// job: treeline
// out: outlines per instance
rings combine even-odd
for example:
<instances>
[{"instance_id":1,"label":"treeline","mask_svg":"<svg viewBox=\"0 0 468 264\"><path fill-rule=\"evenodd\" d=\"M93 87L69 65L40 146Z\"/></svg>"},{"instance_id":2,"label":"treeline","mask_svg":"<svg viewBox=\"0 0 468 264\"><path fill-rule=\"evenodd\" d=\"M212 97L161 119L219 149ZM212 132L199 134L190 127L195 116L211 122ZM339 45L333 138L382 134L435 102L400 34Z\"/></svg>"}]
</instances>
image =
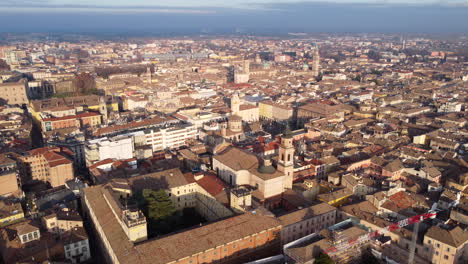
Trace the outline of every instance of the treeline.
<instances>
[{"instance_id":1,"label":"treeline","mask_svg":"<svg viewBox=\"0 0 468 264\"><path fill-rule=\"evenodd\" d=\"M89 73L84 72L80 73L74 78L73 83L74 88L77 93L84 94L92 94L97 93L96 83L94 77Z\"/></svg>"},{"instance_id":2,"label":"treeline","mask_svg":"<svg viewBox=\"0 0 468 264\"><path fill-rule=\"evenodd\" d=\"M5 60L1 59L0 60L0 71L6 71L4 70L8 71L10 70L10 66L7 64Z\"/></svg>"},{"instance_id":3,"label":"treeline","mask_svg":"<svg viewBox=\"0 0 468 264\"><path fill-rule=\"evenodd\" d=\"M110 75L116 74L129 73L136 74L139 76L147 71L147 65L130 65L132 66L127 66L121 67L117 66L105 67L99 67L95 69L97 75L103 78L108 79ZM153 74L154 71L154 66L150 64L150 69Z\"/></svg>"}]
</instances>

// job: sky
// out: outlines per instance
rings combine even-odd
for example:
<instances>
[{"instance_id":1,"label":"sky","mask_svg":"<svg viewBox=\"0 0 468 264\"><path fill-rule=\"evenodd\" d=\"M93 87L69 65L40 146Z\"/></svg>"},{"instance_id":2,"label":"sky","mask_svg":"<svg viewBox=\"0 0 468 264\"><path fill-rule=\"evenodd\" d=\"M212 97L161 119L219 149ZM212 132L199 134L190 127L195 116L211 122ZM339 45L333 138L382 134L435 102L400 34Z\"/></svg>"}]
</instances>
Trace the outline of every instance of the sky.
<instances>
[{"instance_id":1,"label":"sky","mask_svg":"<svg viewBox=\"0 0 468 264\"><path fill-rule=\"evenodd\" d=\"M197 0L51 0L0 0L0 32L53 32L96 33L103 32L128 34L135 33L164 33L235 32L277 33L290 32L379 32L468 33L468 0L330 0Z\"/></svg>"}]
</instances>

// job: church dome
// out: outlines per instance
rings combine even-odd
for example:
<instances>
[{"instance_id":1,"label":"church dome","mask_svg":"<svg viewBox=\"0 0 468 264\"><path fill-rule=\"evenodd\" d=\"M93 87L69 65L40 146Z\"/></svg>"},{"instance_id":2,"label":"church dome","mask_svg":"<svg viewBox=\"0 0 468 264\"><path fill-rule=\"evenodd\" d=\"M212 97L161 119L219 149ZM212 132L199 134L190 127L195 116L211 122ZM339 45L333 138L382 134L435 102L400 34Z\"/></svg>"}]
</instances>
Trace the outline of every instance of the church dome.
<instances>
[{"instance_id":1,"label":"church dome","mask_svg":"<svg viewBox=\"0 0 468 264\"><path fill-rule=\"evenodd\" d=\"M241 117L237 115L232 115L229 117L229 121L242 121L242 117Z\"/></svg>"},{"instance_id":2,"label":"church dome","mask_svg":"<svg viewBox=\"0 0 468 264\"><path fill-rule=\"evenodd\" d=\"M271 160L266 159L268 160L264 160L262 165L257 169L258 172L264 174L271 174L275 173L276 169L272 166L271 161Z\"/></svg>"},{"instance_id":3,"label":"church dome","mask_svg":"<svg viewBox=\"0 0 468 264\"><path fill-rule=\"evenodd\" d=\"M276 170L272 165L266 166L263 165L258 168L258 172L264 174L271 174L275 173Z\"/></svg>"}]
</instances>

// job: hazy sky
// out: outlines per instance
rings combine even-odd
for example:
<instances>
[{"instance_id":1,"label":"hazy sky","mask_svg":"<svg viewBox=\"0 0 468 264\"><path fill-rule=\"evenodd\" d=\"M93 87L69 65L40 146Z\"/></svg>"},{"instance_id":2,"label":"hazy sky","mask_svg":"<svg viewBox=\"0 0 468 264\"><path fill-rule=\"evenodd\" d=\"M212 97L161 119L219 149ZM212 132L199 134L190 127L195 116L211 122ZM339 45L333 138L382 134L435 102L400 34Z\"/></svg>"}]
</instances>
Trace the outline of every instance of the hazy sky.
<instances>
[{"instance_id":1,"label":"hazy sky","mask_svg":"<svg viewBox=\"0 0 468 264\"><path fill-rule=\"evenodd\" d=\"M105 32L124 33L147 32L155 33L162 32L170 33L184 31L197 32L201 30L208 32L223 30L264 31L273 32L277 31L346 32L457 32L468 33L468 0L334 0L330 1L288 0L119 0L0 0L0 32Z\"/></svg>"}]
</instances>

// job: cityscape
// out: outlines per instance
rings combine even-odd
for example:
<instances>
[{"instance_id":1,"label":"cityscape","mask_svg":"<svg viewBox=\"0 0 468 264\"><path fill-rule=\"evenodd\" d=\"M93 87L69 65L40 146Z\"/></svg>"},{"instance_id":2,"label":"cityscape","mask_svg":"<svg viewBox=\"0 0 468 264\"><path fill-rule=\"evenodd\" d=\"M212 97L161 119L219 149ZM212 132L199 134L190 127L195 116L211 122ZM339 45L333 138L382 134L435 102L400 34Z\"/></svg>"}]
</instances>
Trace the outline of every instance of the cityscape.
<instances>
[{"instance_id":1,"label":"cityscape","mask_svg":"<svg viewBox=\"0 0 468 264\"><path fill-rule=\"evenodd\" d=\"M468 33L462 24L444 32L405 32L399 29L366 30L351 23L355 30L325 32L283 20L281 27L255 20L259 25L248 27L245 20L232 28L221 18L218 25L198 23L177 29L160 25L149 31L147 25L141 31L115 26L114 30L81 31L77 28L65 31L41 21L44 30L34 30L32 16L30 33L6 24L0 35L0 263L113 263L198 264L209 263L290 264L357 263L468 264L468 117L467 113L468 75ZM236 5L244 1L202 9L213 1L201 1L199 6L171 6L148 10L137 1L134 7L112 6L112 13L132 9L132 15L149 12L204 17L206 12L270 12L267 8L285 6L270 0L272 6L240 8ZM101 6L74 6L56 6L59 15L89 11L91 21L101 14L90 9L110 9L105 0ZM49 7L48 1L21 1L35 17ZM26 11L26 7L8 1L0 6L0 15ZM453 12L441 10L441 17Z\"/></svg>"}]
</instances>

